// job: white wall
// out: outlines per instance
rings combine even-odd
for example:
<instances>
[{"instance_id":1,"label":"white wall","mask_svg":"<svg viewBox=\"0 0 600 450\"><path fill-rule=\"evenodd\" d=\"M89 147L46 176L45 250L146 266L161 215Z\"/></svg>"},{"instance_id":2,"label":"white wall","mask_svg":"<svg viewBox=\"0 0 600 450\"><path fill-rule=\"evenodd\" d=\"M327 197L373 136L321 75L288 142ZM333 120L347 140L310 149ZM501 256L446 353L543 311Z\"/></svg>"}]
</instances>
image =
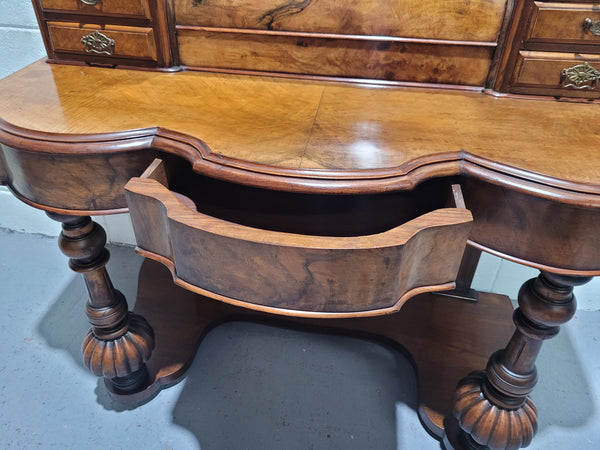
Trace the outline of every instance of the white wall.
<instances>
[{"instance_id":1,"label":"white wall","mask_svg":"<svg viewBox=\"0 0 600 450\"><path fill-rule=\"evenodd\" d=\"M0 0L0 79L45 55L45 52L31 3L24 0ZM502 293L514 299L521 284L526 280L535 276L537 271L488 255L484 254L477 271L474 282L474 289ZM14 198L6 188L0 186L0 227L23 232L55 235L59 234L60 226L51 220L42 212L29 207ZM115 243L136 244L128 215L117 216L99 217L95 218L106 230L110 241ZM582 309L600 310L600 276L587 285L575 289L579 306Z\"/></svg>"}]
</instances>

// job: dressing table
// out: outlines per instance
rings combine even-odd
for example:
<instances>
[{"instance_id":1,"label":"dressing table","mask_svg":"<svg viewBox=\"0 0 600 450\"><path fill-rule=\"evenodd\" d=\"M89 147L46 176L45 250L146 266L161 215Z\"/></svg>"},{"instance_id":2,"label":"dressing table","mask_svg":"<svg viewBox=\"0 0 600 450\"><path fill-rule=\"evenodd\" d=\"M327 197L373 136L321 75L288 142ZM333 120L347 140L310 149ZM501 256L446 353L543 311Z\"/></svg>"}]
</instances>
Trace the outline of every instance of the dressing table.
<instances>
[{"instance_id":1,"label":"dressing table","mask_svg":"<svg viewBox=\"0 0 600 450\"><path fill-rule=\"evenodd\" d=\"M600 274L600 86L600 12L593 1L465 0L367 0L344 2L337 0L32 0L49 57L0 81L0 183L8 186L17 197L63 224L59 244L72 269L83 274L90 297L85 310L92 327L83 342L84 363L105 381L112 398L135 405L183 377L204 334L224 320L247 318L384 339L410 353L418 374L421 420L450 449L515 449L529 445L537 428L537 411L529 396L538 380L534 362L544 340L554 337L575 312L573 288ZM138 296L133 313L104 268L109 258L104 230L88 216L130 212L140 254L148 258L140 274ZM522 287L516 312L505 296L473 292L468 288L481 250L539 269L541 273Z\"/></svg>"}]
</instances>

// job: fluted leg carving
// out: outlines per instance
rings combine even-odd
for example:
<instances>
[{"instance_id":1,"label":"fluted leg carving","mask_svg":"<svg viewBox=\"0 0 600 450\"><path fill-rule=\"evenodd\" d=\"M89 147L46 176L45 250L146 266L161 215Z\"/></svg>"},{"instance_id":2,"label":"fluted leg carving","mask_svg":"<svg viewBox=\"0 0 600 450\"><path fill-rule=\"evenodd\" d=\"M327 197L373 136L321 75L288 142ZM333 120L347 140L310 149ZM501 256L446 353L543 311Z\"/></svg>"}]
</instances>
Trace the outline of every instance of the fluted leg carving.
<instances>
[{"instance_id":1,"label":"fluted leg carving","mask_svg":"<svg viewBox=\"0 0 600 450\"><path fill-rule=\"evenodd\" d=\"M84 339L82 349L84 363L95 375L104 377L109 390L118 393L133 393L145 388L148 383L148 374L145 363L149 359L154 347L154 332L144 318L128 311L126 299L119 291L114 289L105 267L109 259L109 251L105 248L106 236L104 229L89 217L67 216L49 213L51 218L62 223L63 230L59 238L59 247L64 254L69 257L69 265L72 270L83 275L89 295L89 300L86 306L86 313L92 327Z\"/></svg>"},{"instance_id":2,"label":"fluted leg carving","mask_svg":"<svg viewBox=\"0 0 600 450\"><path fill-rule=\"evenodd\" d=\"M473 372L459 382L455 397L454 414L461 428L460 444L468 450L514 450L528 446L537 430L537 411L529 395L537 382L535 362L543 341L557 335L561 324L566 323L575 313L576 303L572 287L587 283L591 278L565 276L542 272L537 278L527 281L520 290L518 297L519 306L512 317L517 328L507 346L493 354L488 363L485 371Z\"/></svg>"}]
</instances>

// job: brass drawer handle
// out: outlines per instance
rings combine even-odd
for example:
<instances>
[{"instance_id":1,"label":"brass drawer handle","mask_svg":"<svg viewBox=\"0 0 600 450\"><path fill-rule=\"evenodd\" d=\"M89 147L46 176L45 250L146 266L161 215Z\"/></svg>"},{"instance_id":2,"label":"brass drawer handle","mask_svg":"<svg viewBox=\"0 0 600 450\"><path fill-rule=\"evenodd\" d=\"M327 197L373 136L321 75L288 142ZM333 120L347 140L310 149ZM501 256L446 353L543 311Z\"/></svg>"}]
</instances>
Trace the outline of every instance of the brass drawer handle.
<instances>
[{"instance_id":1,"label":"brass drawer handle","mask_svg":"<svg viewBox=\"0 0 600 450\"><path fill-rule=\"evenodd\" d=\"M114 54L114 50L115 42L114 40L96 30L92 33L85 35L81 38L81 43L83 44L85 53L89 53L104 54L111 56Z\"/></svg>"},{"instance_id":2,"label":"brass drawer handle","mask_svg":"<svg viewBox=\"0 0 600 450\"><path fill-rule=\"evenodd\" d=\"M102 0L80 0L83 4L91 6L94 6L98 4Z\"/></svg>"},{"instance_id":3,"label":"brass drawer handle","mask_svg":"<svg viewBox=\"0 0 600 450\"><path fill-rule=\"evenodd\" d=\"M594 21L590 18L586 18L583 23L583 30L585 31L589 31L593 34L597 36L600 36L600 21Z\"/></svg>"},{"instance_id":4,"label":"brass drawer handle","mask_svg":"<svg viewBox=\"0 0 600 450\"><path fill-rule=\"evenodd\" d=\"M563 69L561 73L561 85L563 88L586 89L592 90L597 88L600 80L600 72L586 62L585 63L568 68Z\"/></svg>"}]
</instances>

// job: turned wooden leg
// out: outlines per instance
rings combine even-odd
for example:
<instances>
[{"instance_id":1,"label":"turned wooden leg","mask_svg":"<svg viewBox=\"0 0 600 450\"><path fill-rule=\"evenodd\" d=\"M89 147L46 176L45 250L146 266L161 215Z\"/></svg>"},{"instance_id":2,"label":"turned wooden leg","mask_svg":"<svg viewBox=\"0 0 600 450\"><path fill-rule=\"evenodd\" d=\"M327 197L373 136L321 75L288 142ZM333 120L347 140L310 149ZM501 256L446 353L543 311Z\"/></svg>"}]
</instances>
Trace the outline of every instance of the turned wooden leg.
<instances>
[{"instance_id":1,"label":"turned wooden leg","mask_svg":"<svg viewBox=\"0 0 600 450\"><path fill-rule=\"evenodd\" d=\"M471 450L492 449L517 449L528 446L537 430L537 411L529 395L538 380L535 362L543 341L558 335L560 325L568 321L575 314L576 303L572 287L588 282L591 278L564 276L543 272L537 278L527 281L520 290L518 297L519 305L514 314L513 318L517 328L507 346L493 354L488 363L485 371L473 372L459 382L455 397L454 414L462 431L459 437L459 445Z\"/></svg>"},{"instance_id":2,"label":"turned wooden leg","mask_svg":"<svg viewBox=\"0 0 600 450\"><path fill-rule=\"evenodd\" d=\"M154 347L154 334L152 329L143 317L129 312L125 297L114 288L105 267L109 259L109 251L105 248L106 236L104 229L89 217L69 216L48 213L49 217L62 223L62 232L59 238L59 247L64 254L69 257L69 265L71 269L83 275L89 295L89 300L86 306L88 319L92 327L84 339L82 347L84 363L95 375L105 377L106 385L111 392L120 394L135 393L145 388L148 383L148 374L146 364Z\"/></svg>"}]
</instances>

